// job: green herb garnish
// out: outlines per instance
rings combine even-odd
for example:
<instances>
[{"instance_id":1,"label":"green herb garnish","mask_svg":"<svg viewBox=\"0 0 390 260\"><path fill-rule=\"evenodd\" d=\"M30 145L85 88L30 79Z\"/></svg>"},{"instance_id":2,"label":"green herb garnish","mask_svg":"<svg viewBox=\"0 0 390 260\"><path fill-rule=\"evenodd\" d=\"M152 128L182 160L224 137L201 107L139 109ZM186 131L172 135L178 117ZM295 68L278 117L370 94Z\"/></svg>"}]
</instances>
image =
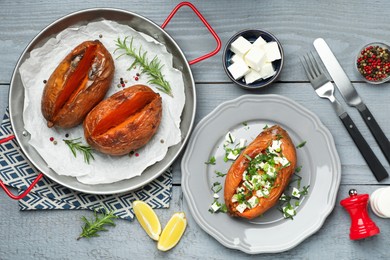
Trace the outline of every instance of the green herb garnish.
<instances>
[{"instance_id":1,"label":"green herb garnish","mask_svg":"<svg viewBox=\"0 0 390 260\"><path fill-rule=\"evenodd\" d=\"M82 138L75 138L77 139L73 139L67 140L68 139L63 139L63 141L67 144L75 158L77 155L76 151L78 151L82 153L84 157L84 161L88 164L90 163L90 158L94 159L92 152L93 151L91 147L87 145L83 145L81 141L77 141L81 139Z\"/></svg>"},{"instance_id":2,"label":"green herb garnish","mask_svg":"<svg viewBox=\"0 0 390 260\"><path fill-rule=\"evenodd\" d=\"M304 141L302 142L295 147L297 148L301 148L305 146L306 142L307 141Z\"/></svg>"},{"instance_id":3,"label":"green herb garnish","mask_svg":"<svg viewBox=\"0 0 390 260\"><path fill-rule=\"evenodd\" d=\"M209 164L214 165L216 164L216 160L215 156L212 156L207 163L206 161L205 164Z\"/></svg>"},{"instance_id":4,"label":"green herb garnish","mask_svg":"<svg viewBox=\"0 0 390 260\"><path fill-rule=\"evenodd\" d=\"M134 58L134 61L128 69L128 71L132 69L134 65L139 64L142 68L142 73L147 73L152 78L147 82L157 85L157 89L167 94L173 98L172 90L169 82L164 79L164 75L162 74L161 70L164 65L161 65L161 62L156 55L150 62L146 56L148 51L142 51L142 46L137 50L133 46L133 37L128 46L127 41L128 37L125 37L122 42L120 38L117 39L116 44L117 48L114 53L118 50L123 50L124 52L116 58L118 58L124 55L127 55Z\"/></svg>"},{"instance_id":5,"label":"green herb garnish","mask_svg":"<svg viewBox=\"0 0 390 260\"><path fill-rule=\"evenodd\" d=\"M215 171L215 172L218 177L222 177L226 176L226 172L225 174L219 171Z\"/></svg>"},{"instance_id":6,"label":"green herb garnish","mask_svg":"<svg viewBox=\"0 0 390 260\"><path fill-rule=\"evenodd\" d=\"M97 237L100 235L96 232L103 231L107 231L107 230L104 226L108 225L111 226L115 226L113 219L117 218L118 217L114 215L113 211L107 212L107 210L103 210L105 211L101 211L101 218L95 210L94 215L95 219L90 221L84 216L80 219L85 223L84 227L82 227L82 232L77 239L78 240L82 238L86 238Z\"/></svg>"},{"instance_id":7,"label":"green herb garnish","mask_svg":"<svg viewBox=\"0 0 390 260\"><path fill-rule=\"evenodd\" d=\"M302 167L303 166L298 166L295 170L296 173L299 173L301 171Z\"/></svg>"}]
</instances>

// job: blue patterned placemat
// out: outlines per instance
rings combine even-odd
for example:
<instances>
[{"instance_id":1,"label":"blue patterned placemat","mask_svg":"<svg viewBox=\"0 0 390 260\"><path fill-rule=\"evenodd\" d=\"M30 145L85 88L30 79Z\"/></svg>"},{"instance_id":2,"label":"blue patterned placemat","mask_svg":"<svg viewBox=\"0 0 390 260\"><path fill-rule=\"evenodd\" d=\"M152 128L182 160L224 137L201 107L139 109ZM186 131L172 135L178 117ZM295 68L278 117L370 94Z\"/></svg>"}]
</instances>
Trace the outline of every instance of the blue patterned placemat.
<instances>
[{"instance_id":1,"label":"blue patterned placemat","mask_svg":"<svg viewBox=\"0 0 390 260\"><path fill-rule=\"evenodd\" d=\"M149 204L152 208L168 208L172 193L172 171L170 169L153 181L141 188L137 190L121 194L107 195L97 195L87 194L72 190L54 182L50 179L44 176L27 196L19 201L20 210L63 209L87 209L92 210L103 207L114 210L114 214L122 219L133 220L134 216L132 208L132 201L137 200L142 200ZM21 149L16 139L0 144L0 178L6 185L17 188L21 194L36 178L39 172L26 158ZM12 129L7 108L0 129L0 139L13 135Z\"/></svg>"}]
</instances>

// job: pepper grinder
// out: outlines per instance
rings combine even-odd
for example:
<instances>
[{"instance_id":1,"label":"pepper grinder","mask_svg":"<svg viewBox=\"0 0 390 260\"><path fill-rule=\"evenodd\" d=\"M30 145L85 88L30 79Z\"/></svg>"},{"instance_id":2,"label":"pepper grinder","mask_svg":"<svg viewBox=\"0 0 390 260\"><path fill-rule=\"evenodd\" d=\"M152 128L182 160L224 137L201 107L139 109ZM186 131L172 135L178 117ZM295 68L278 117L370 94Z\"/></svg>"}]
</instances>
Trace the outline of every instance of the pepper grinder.
<instances>
[{"instance_id":1,"label":"pepper grinder","mask_svg":"<svg viewBox=\"0 0 390 260\"><path fill-rule=\"evenodd\" d=\"M349 212L351 219L350 236L349 234L351 240L356 240L365 238L376 235L376 234L381 233L379 229L369 216L368 213L367 208L369 196L368 194L359 194L359 196L354 188L349 191L349 197L344 199L340 201L340 204Z\"/></svg>"}]
</instances>

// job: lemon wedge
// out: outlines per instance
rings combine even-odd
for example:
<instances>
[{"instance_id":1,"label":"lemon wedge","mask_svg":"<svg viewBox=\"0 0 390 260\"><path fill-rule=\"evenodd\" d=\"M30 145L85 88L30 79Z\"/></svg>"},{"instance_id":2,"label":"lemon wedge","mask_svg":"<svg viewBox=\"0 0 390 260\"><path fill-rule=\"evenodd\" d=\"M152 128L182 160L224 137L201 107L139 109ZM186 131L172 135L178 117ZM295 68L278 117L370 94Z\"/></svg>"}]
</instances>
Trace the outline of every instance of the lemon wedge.
<instances>
[{"instance_id":1,"label":"lemon wedge","mask_svg":"<svg viewBox=\"0 0 390 260\"><path fill-rule=\"evenodd\" d=\"M135 215L137 219L142 227L150 237L154 240L159 240L159 236L161 232L161 225L159 220L156 214L152 208L149 205L142 201L134 201L133 203L133 207Z\"/></svg>"},{"instance_id":2,"label":"lemon wedge","mask_svg":"<svg viewBox=\"0 0 390 260\"><path fill-rule=\"evenodd\" d=\"M187 222L184 212L180 212L173 214L173 215L163 230L157 245L157 248L162 251L167 251L171 249L178 243L184 232L186 228Z\"/></svg>"}]
</instances>

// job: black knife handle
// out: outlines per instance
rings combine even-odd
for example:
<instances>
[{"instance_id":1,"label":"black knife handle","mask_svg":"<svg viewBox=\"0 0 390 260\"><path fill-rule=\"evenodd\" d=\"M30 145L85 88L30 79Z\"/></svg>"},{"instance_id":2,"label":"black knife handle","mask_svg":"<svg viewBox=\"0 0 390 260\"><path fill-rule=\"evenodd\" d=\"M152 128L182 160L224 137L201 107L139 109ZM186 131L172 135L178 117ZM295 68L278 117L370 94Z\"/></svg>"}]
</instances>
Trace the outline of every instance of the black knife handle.
<instances>
[{"instance_id":1,"label":"black knife handle","mask_svg":"<svg viewBox=\"0 0 390 260\"><path fill-rule=\"evenodd\" d=\"M390 163L390 143L388 139L380 127L371 113L365 104L364 107L360 110L359 108L359 111L362 117L369 128L374 137L383 153L389 163Z\"/></svg>"},{"instance_id":2,"label":"black knife handle","mask_svg":"<svg viewBox=\"0 0 390 260\"><path fill-rule=\"evenodd\" d=\"M358 148L360 152L364 158L367 164L373 173L378 182L388 177L388 173L387 172L370 147L356 126L348 114L344 113L346 114L341 115L340 118Z\"/></svg>"}]
</instances>

